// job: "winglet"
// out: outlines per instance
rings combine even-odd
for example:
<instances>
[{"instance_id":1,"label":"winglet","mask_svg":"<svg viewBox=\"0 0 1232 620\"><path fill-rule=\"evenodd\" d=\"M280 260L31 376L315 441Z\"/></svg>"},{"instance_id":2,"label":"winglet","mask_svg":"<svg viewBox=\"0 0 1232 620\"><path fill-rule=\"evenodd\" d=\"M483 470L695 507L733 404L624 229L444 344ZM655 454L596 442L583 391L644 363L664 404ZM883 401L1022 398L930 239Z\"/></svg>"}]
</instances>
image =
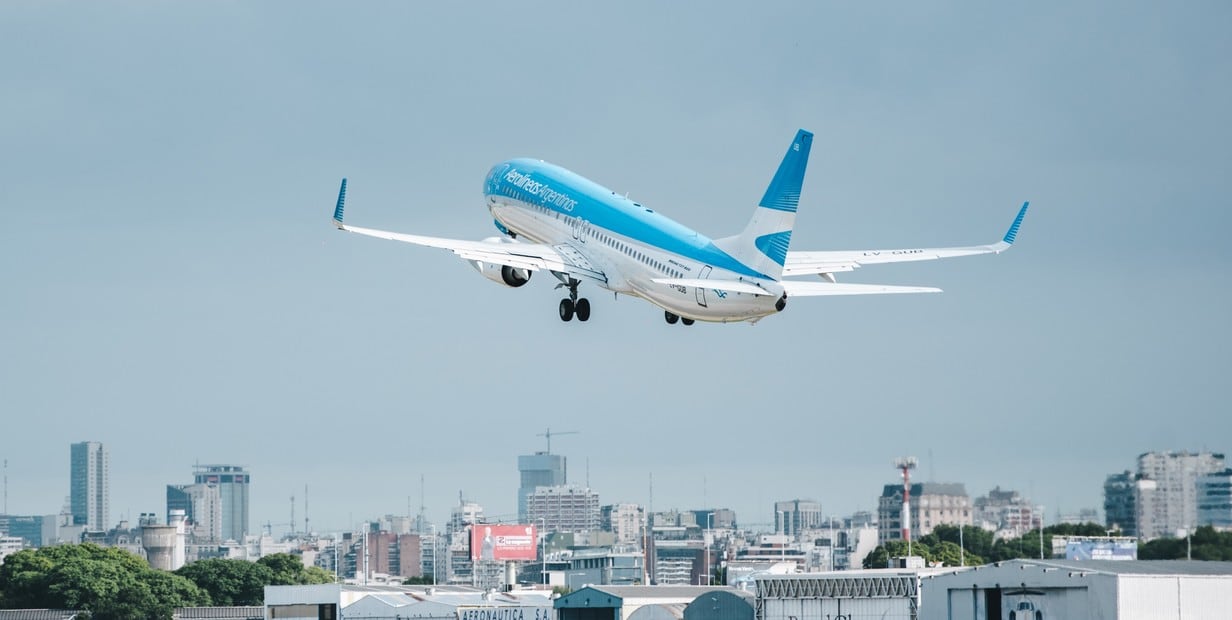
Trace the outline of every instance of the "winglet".
<instances>
[{"instance_id":1,"label":"winglet","mask_svg":"<svg viewBox=\"0 0 1232 620\"><path fill-rule=\"evenodd\" d=\"M1012 245L1014 242L1019 229L1027 211L1029 205L1029 201L1024 203L1003 239L1003 242L1008 245Z\"/></svg>"},{"instance_id":2,"label":"winglet","mask_svg":"<svg viewBox=\"0 0 1232 620\"><path fill-rule=\"evenodd\" d=\"M341 184L335 209L333 219L336 227L340 229L343 228L344 204L345 200L347 179L343 177Z\"/></svg>"}]
</instances>

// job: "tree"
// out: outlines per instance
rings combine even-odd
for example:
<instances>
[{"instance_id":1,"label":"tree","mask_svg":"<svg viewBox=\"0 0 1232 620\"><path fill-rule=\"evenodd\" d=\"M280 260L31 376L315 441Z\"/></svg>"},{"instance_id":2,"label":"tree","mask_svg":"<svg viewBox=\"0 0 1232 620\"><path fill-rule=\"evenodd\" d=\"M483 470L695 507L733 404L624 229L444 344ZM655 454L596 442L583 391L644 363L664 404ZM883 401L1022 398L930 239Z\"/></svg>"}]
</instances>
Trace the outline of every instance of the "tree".
<instances>
[{"instance_id":1,"label":"tree","mask_svg":"<svg viewBox=\"0 0 1232 620\"><path fill-rule=\"evenodd\" d=\"M863 562L863 568L889 568L889 557L904 557L909 555L922 556L926 562L930 560L930 551L927 545L917 541L910 544L910 554L908 550L908 542L900 540L892 540L878 546L866 556Z\"/></svg>"},{"instance_id":2,"label":"tree","mask_svg":"<svg viewBox=\"0 0 1232 620\"><path fill-rule=\"evenodd\" d=\"M961 531L961 546L967 556L977 556L982 559L990 556L993 547L994 539L992 532L973 526L962 526ZM944 524L936 526L930 534L921 538L921 542L931 545L944 541L950 542L956 545L960 544L960 528L955 525ZM973 564L967 560L968 565Z\"/></svg>"},{"instance_id":3,"label":"tree","mask_svg":"<svg viewBox=\"0 0 1232 620\"><path fill-rule=\"evenodd\" d=\"M266 565L239 559L214 558L196 561L177 570L176 574L186 578L208 593L214 606L254 606L263 604L264 586L274 584L275 573Z\"/></svg>"},{"instance_id":4,"label":"tree","mask_svg":"<svg viewBox=\"0 0 1232 620\"><path fill-rule=\"evenodd\" d=\"M169 620L175 607L209 604L209 597L192 583L180 577L152 569L142 558L123 550L86 543L77 545L63 545L22 551L6 558L0 569L0 598L6 608L54 608L87 610L97 620L161 619Z\"/></svg>"},{"instance_id":5,"label":"tree","mask_svg":"<svg viewBox=\"0 0 1232 620\"><path fill-rule=\"evenodd\" d=\"M1160 538L1139 545L1138 559L1184 559L1188 556L1194 560L1209 561L1232 561L1232 532L1218 532L1208 525L1196 529L1190 538Z\"/></svg>"},{"instance_id":6,"label":"tree","mask_svg":"<svg viewBox=\"0 0 1232 620\"><path fill-rule=\"evenodd\" d=\"M301 556L285 553L277 553L262 557L256 562L270 568L273 574L273 581L267 585L303 585L329 583L334 581L333 575L317 566L305 567Z\"/></svg>"}]
</instances>

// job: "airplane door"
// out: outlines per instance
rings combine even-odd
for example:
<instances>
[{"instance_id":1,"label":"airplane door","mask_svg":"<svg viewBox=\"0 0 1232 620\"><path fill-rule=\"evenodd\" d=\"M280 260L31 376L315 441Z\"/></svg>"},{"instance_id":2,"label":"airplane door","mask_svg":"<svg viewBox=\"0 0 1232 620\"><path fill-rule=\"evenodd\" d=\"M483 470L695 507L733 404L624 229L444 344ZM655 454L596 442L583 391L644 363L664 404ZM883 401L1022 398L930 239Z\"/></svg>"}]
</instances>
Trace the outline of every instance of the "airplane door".
<instances>
[{"instance_id":1,"label":"airplane door","mask_svg":"<svg viewBox=\"0 0 1232 620\"><path fill-rule=\"evenodd\" d=\"M705 289L697 286L696 291L696 299L699 306L704 307L708 306L706 298ZM699 271L699 278L704 279L708 278L712 270L712 266L706 265Z\"/></svg>"}]
</instances>

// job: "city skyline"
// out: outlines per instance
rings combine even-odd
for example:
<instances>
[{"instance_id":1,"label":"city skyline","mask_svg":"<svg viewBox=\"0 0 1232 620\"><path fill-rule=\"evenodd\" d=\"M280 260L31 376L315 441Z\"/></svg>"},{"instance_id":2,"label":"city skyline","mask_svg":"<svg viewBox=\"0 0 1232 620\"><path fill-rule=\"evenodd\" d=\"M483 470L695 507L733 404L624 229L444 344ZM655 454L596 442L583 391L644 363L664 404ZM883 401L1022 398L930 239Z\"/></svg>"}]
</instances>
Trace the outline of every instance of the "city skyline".
<instances>
[{"instance_id":1,"label":"city skyline","mask_svg":"<svg viewBox=\"0 0 1232 620\"><path fill-rule=\"evenodd\" d=\"M664 499L668 503L656 505L655 512L700 510L725 508L733 510L742 529L761 529L767 531L776 531L785 506L810 506L809 510L819 515L810 518L821 519L848 517L857 512L877 513L886 493L901 488L901 482L885 482L870 504L849 510L819 510L830 502L802 498L801 494L789 495L793 499L774 499L766 506L755 505L747 502L728 504L712 502L705 504L708 499L703 495L702 503L682 504L669 497ZM220 480L210 480L209 476L227 472L243 476L244 480L241 486L226 492L236 494L234 499L221 501L223 507L229 506L236 518L243 519L250 500L247 495L252 473L246 467L235 465L208 465L194 464L194 486L202 486L207 482L218 487ZM1032 506L1045 506L1044 520L1045 524L1054 523L1058 516L1070 518L1084 511L1094 510L1102 520L1107 490L1105 480L1098 489L1098 499L1086 505L1069 508L1049 507L1028 491L1022 494ZM327 524L319 528L320 517L312 517L312 530L324 533L346 531L377 518L393 515L400 515L413 519L418 515L419 505L410 503L412 498L406 497L405 514L388 509L378 509L370 513L357 516L352 512L353 522L346 524ZM293 508L287 507L299 516L293 528L288 521L274 521L278 517L272 514L265 518L253 519L249 516L248 532L262 532L266 523L278 523L281 531L303 531L303 496L299 495L299 503ZM499 503L488 502L483 499L467 496L465 500L483 506L486 522L520 523L517 513L502 512ZM580 490L584 488L599 494L598 506L630 503L649 509L646 498L621 499L605 497L601 489L568 485L572 489ZM531 455L518 455L510 469L516 473L510 482L511 488L516 488L519 498L523 488L519 479L526 461L521 458L527 456L543 456L543 452L536 452ZM165 494L156 510L141 510L161 514L170 509L170 490L174 488L181 491L192 488L187 485L165 484ZM972 500L985 493L1000 492L1003 485L998 484L988 488L974 487L966 490L967 497ZM917 479L913 480L913 487L925 484L966 488L966 484L962 482L940 482ZM449 521L449 516L433 516L437 509L433 508L425 512L430 522L443 525ZM30 514L34 515L55 514L50 510L37 511L11 511L10 514ZM114 516L108 529L122 520L134 521L129 515ZM440 511L449 513L457 507L458 497L454 496L454 503L443 507ZM222 539L243 537L234 535L235 529L227 529L232 535L223 535ZM101 442L82 442L73 446L92 444L102 449ZM1157 454L1188 454L1183 451L1162 451ZM227 528L235 528L229 519L224 519ZM1137 460L1157 453L1145 453L1137 456ZM769 520L764 520L761 515L769 513ZM327 497L318 499L327 502L331 501ZM838 498L833 498L841 504L846 504ZM738 505L743 505L742 509L732 508ZM391 506L397 500L391 497ZM219 491L215 490L215 496L220 497ZM181 508L185 507L177 503L175 507ZM1023 491L1014 488L1016 494ZM219 508L219 516L225 512ZM219 524L220 531L225 526Z\"/></svg>"},{"instance_id":2,"label":"city skyline","mask_svg":"<svg viewBox=\"0 0 1232 620\"><path fill-rule=\"evenodd\" d=\"M497 516L516 514L517 457L542 447L541 428L577 430L551 446L570 460L570 480L597 490L603 503L634 502L659 509L728 506L749 523L773 522L772 502L806 496L836 515L873 508L900 455L921 459L913 479L1015 489L1055 513L1099 506L1103 481L1145 451L1217 450L1232 431L1221 386L1232 341L1232 247L1222 236L1232 225L1232 136L1227 3L887 6L806 2L712 3L704 15L688 5L309 5L275 3L88 5L0 3L0 210L0 276L6 299L0 329L0 457L7 459L9 512L56 513L68 492L63 446L88 437L111 451L111 520L162 511L165 489L195 462L240 463L252 471L251 527L288 521L306 486L313 527L344 529L370 515L419 510L421 474L431 520L441 523L461 491ZM351 238L329 225L341 177L348 177L348 210L373 227L454 238L497 237L480 191L485 172L497 161L524 155L567 167L713 238L738 232L768 185L786 138L802 127L816 134L790 248L835 250L987 243L997 240L1023 200L1032 206L1011 253L840 274L840 282L938 286L944 294L794 300L771 322L672 329L644 303L587 292L596 311L583 330L559 320L550 276L510 290L488 281L448 252Z\"/></svg>"}]
</instances>

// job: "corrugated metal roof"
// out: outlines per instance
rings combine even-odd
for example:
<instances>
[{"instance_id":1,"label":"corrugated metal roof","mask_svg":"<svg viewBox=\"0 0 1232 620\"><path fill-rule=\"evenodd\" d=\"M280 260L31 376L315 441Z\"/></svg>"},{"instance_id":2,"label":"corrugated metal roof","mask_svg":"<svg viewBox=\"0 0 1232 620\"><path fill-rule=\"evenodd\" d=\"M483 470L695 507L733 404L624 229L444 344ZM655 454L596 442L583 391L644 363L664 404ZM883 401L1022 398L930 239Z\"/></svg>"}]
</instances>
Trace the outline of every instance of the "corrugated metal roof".
<instances>
[{"instance_id":1,"label":"corrugated metal roof","mask_svg":"<svg viewBox=\"0 0 1232 620\"><path fill-rule=\"evenodd\" d=\"M1083 561L1073 560L1011 560L998 564L1002 566L1009 565L1019 565L1025 567L1035 566L1060 569L1075 572L1098 573L1116 575L1195 575L1232 576L1232 562L1195 561L1177 560L1087 560Z\"/></svg>"},{"instance_id":2,"label":"corrugated metal roof","mask_svg":"<svg viewBox=\"0 0 1232 620\"><path fill-rule=\"evenodd\" d=\"M0 610L0 620L69 620L84 612L75 610L46 609L16 609L12 610Z\"/></svg>"},{"instance_id":3,"label":"corrugated metal roof","mask_svg":"<svg viewBox=\"0 0 1232 620\"><path fill-rule=\"evenodd\" d=\"M775 574L756 575L754 581L773 580L790 580L811 581L829 579L842 579L847 580L855 578L868 577L875 578L895 576L926 576L951 573L956 571L970 569L970 567L928 567L915 569L889 568L867 569L811 573Z\"/></svg>"},{"instance_id":4,"label":"corrugated metal roof","mask_svg":"<svg viewBox=\"0 0 1232 620\"><path fill-rule=\"evenodd\" d=\"M673 604L658 604L644 605L639 608L628 616L628 620L683 620L684 616L684 611L688 604L678 603Z\"/></svg>"},{"instance_id":5,"label":"corrugated metal roof","mask_svg":"<svg viewBox=\"0 0 1232 620\"><path fill-rule=\"evenodd\" d=\"M693 598L706 592L718 590L734 590L734 588L723 586L617 586L593 585L588 587L623 599L632 598L646 599L661 598Z\"/></svg>"},{"instance_id":6,"label":"corrugated metal roof","mask_svg":"<svg viewBox=\"0 0 1232 620\"><path fill-rule=\"evenodd\" d=\"M178 608L174 609L173 618L180 620L208 620L212 619L235 620L262 620L264 616L264 608L260 606L232 606L230 607L198 607Z\"/></svg>"}]
</instances>

